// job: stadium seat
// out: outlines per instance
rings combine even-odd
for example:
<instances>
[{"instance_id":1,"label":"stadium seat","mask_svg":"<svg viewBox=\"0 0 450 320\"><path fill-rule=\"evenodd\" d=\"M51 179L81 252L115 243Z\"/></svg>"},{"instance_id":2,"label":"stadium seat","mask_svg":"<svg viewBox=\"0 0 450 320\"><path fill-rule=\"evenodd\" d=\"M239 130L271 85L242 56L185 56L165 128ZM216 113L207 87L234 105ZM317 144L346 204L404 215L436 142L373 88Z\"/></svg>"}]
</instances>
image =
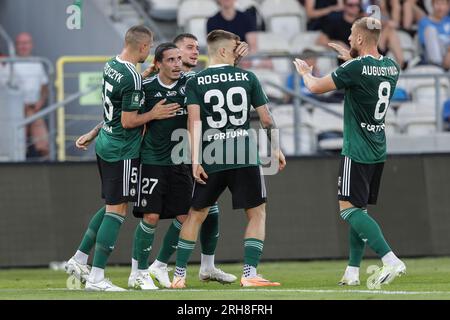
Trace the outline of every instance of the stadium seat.
<instances>
[{"instance_id":1,"label":"stadium seat","mask_svg":"<svg viewBox=\"0 0 450 320\"><path fill-rule=\"evenodd\" d=\"M203 0L186 0L181 3L178 10L177 23L179 27L184 27L185 32L189 32L197 36L200 46L205 47L206 45L206 38L207 32L206 27L207 19L212 16L216 14L219 10L218 6L215 2L211 1Z\"/></svg>"},{"instance_id":2,"label":"stadium seat","mask_svg":"<svg viewBox=\"0 0 450 320\"><path fill-rule=\"evenodd\" d=\"M246 11L247 9L251 7L255 7L259 12L260 8L260 3L254 0L238 0L236 3L236 8L241 11Z\"/></svg>"},{"instance_id":3,"label":"stadium seat","mask_svg":"<svg viewBox=\"0 0 450 320\"><path fill-rule=\"evenodd\" d=\"M176 20L178 7L182 0L147 0L150 5L150 14L153 18L158 19L172 21Z\"/></svg>"},{"instance_id":4,"label":"stadium seat","mask_svg":"<svg viewBox=\"0 0 450 320\"><path fill-rule=\"evenodd\" d=\"M408 61L417 56L418 56L418 53L415 46L413 38L406 32L401 30L397 30L397 34L398 34L402 50L403 50L404 58L407 62Z\"/></svg>"},{"instance_id":5,"label":"stadium seat","mask_svg":"<svg viewBox=\"0 0 450 320\"><path fill-rule=\"evenodd\" d=\"M293 105L287 104L285 105L276 105L270 107L272 113L275 121L280 131L280 142L281 148L286 155L295 155L295 146L294 113ZM299 145L299 152L302 154L309 154L315 152L315 136L312 128L308 126L310 114L305 108L300 108L300 124L298 125L300 138Z\"/></svg>"},{"instance_id":6,"label":"stadium seat","mask_svg":"<svg viewBox=\"0 0 450 320\"><path fill-rule=\"evenodd\" d=\"M265 20L268 30L276 33L288 39L297 33L306 30L306 24L307 20L305 11L301 5L295 0L266 0L261 5L261 12Z\"/></svg>"},{"instance_id":7,"label":"stadium seat","mask_svg":"<svg viewBox=\"0 0 450 320\"><path fill-rule=\"evenodd\" d=\"M272 32L255 32L257 41L257 49L259 53L280 54L289 53L290 49L289 43L287 39L283 37L281 37L277 34Z\"/></svg>"},{"instance_id":8,"label":"stadium seat","mask_svg":"<svg viewBox=\"0 0 450 320\"><path fill-rule=\"evenodd\" d=\"M257 77L261 83L268 97L273 99L282 100L284 96L282 91L266 83L271 82L281 87L285 87L284 86L283 80L280 74L271 70L265 69L250 69Z\"/></svg>"},{"instance_id":9,"label":"stadium seat","mask_svg":"<svg viewBox=\"0 0 450 320\"><path fill-rule=\"evenodd\" d=\"M427 135L436 132L436 111L435 106L431 106L426 104L413 102L411 103L403 103L399 109L397 115L398 122L401 127L403 132L408 135L420 136L421 135Z\"/></svg>"}]
</instances>

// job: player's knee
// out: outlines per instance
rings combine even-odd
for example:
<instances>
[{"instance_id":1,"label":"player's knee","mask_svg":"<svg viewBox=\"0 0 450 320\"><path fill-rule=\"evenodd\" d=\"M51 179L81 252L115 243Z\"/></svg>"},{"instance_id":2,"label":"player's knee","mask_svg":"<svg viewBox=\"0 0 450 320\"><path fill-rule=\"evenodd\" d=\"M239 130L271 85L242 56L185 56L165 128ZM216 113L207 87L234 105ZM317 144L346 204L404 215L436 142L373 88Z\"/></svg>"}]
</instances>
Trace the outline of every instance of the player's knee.
<instances>
[{"instance_id":1,"label":"player's knee","mask_svg":"<svg viewBox=\"0 0 450 320\"><path fill-rule=\"evenodd\" d=\"M110 212L118 214L122 216L126 216L128 205L127 203L120 203L122 204L112 205L106 205L106 212Z\"/></svg>"},{"instance_id":2,"label":"player's knee","mask_svg":"<svg viewBox=\"0 0 450 320\"><path fill-rule=\"evenodd\" d=\"M159 215L157 214L144 214L142 219L145 223L156 226L159 220Z\"/></svg>"},{"instance_id":3,"label":"player's knee","mask_svg":"<svg viewBox=\"0 0 450 320\"><path fill-rule=\"evenodd\" d=\"M208 208L204 208L206 209L191 209L189 213L189 219L196 223L197 224L201 224L206 219L208 212Z\"/></svg>"},{"instance_id":4,"label":"player's knee","mask_svg":"<svg viewBox=\"0 0 450 320\"><path fill-rule=\"evenodd\" d=\"M258 221L264 223L266 218L266 215L265 206L262 205L255 208L245 210L247 211L248 219L252 221Z\"/></svg>"},{"instance_id":5,"label":"player's knee","mask_svg":"<svg viewBox=\"0 0 450 320\"><path fill-rule=\"evenodd\" d=\"M182 224L186 221L187 215L180 215L176 217L176 220L180 223Z\"/></svg>"}]
</instances>

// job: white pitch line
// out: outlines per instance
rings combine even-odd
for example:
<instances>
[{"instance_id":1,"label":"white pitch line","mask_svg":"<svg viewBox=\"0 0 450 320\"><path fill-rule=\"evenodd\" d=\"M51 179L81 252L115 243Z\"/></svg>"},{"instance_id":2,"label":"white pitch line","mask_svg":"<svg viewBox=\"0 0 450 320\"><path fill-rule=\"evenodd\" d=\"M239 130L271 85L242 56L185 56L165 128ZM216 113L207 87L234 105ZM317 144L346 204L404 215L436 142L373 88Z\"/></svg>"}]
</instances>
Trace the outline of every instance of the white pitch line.
<instances>
[{"instance_id":1,"label":"white pitch line","mask_svg":"<svg viewBox=\"0 0 450 320\"><path fill-rule=\"evenodd\" d=\"M450 291L398 291L376 290L335 290L293 289L184 289L180 290L166 289L161 289L152 293L165 292L178 293L189 292L238 292L242 293L247 292L265 292L263 293L281 292L314 293L320 294L318 293L359 294L372 294L379 295L383 294L388 295L435 295L439 294L450 295ZM71 290L64 288L31 289L22 288L24 289L0 289L0 292L15 292L20 291L24 292L28 291L32 292L41 291L68 291L66 292L75 291L84 291L82 290ZM138 292L142 293L142 291L129 290L128 292Z\"/></svg>"}]
</instances>

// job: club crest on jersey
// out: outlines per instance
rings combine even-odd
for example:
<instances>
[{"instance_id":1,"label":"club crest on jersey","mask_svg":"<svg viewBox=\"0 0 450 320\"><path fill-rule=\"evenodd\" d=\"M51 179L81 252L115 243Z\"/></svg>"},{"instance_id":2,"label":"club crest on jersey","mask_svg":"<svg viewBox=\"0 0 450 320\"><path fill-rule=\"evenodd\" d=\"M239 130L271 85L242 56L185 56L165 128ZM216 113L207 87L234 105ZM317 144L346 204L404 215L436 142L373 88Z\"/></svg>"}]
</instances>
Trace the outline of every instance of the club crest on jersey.
<instances>
[{"instance_id":1,"label":"club crest on jersey","mask_svg":"<svg viewBox=\"0 0 450 320\"><path fill-rule=\"evenodd\" d=\"M177 95L177 91L168 91L166 94L167 97L172 97Z\"/></svg>"},{"instance_id":2,"label":"club crest on jersey","mask_svg":"<svg viewBox=\"0 0 450 320\"><path fill-rule=\"evenodd\" d=\"M184 96L185 94L185 87L187 86L183 86L179 89L179 93Z\"/></svg>"}]
</instances>

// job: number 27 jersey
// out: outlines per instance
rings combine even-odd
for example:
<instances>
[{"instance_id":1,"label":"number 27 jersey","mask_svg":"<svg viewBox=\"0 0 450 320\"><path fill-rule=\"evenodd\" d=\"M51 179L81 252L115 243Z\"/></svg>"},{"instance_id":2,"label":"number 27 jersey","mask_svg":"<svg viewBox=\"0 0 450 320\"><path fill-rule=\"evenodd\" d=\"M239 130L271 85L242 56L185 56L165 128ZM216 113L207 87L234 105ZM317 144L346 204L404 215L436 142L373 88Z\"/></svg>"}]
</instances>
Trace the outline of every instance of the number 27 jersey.
<instances>
[{"instance_id":1,"label":"number 27 jersey","mask_svg":"<svg viewBox=\"0 0 450 320\"><path fill-rule=\"evenodd\" d=\"M357 162L366 164L384 162L386 157L385 117L398 80L400 71L397 63L390 58L381 56L377 59L371 55L367 55L350 60L340 66L331 76L338 89L345 89L344 114L344 138L342 154Z\"/></svg>"}]
</instances>

